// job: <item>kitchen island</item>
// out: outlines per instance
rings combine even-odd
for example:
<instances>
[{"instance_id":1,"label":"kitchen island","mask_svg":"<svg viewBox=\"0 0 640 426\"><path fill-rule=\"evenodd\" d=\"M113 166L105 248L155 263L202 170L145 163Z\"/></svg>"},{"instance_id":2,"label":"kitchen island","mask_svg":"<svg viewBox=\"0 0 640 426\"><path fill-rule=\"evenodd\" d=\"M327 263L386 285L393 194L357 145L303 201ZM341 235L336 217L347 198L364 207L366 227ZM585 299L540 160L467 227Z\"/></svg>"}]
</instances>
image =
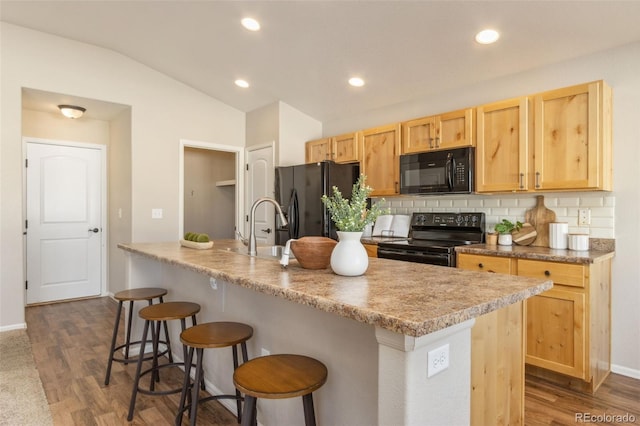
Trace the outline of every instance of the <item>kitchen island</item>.
<instances>
[{"instance_id":1,"label":"kitchen island","mask_svg":"<svg viewBox=\"0 0 640 426\"><path fill-rule=\"evenodd\" d=\"M244 250L236 241L216 241L212 250L196 250L182 247L177 243L144 243L118 244L120 248L131 254L129 264L129 287L163 286L169 289L167 300L195 301L203 306L198 322L221 320L242 321L254 327L255 333L249 344L249 356L254 357L266 353L298 353L315 357L328 365L329 381L315 394L318 424L336 425L469 424L471 328L475 318L517 303L551 288L553 282L546 280L466 271L436 266L372 258L366 274L360 277L343 277L333 274L330 269L317 271L303 269L293 259L287 269L282 269L275 258L269 259L246 256L233 250ZM266 425L303 423L300 400L259 402L259 421ZM228 357L222 350L205 356L206 385L215 392L227 392L233 389ZM428 378L429 353L444 347L448 350L448 368ZM179 339L174 337L172 349L177 358L180 354Z\"/></svg>"}]
</instances>

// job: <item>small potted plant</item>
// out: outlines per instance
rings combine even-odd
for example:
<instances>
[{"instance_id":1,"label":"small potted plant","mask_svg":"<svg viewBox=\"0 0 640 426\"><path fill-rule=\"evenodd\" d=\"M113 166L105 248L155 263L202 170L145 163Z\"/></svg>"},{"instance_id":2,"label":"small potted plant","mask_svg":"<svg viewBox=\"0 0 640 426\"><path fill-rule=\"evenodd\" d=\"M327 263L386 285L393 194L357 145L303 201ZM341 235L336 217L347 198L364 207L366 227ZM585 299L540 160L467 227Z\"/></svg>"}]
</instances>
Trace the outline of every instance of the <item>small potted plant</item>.
<instances>
[{"instance_id":1,"label":"small potted plant","mask_svg":"<svg viewBox=\"0 0 640 426\"><path fill-rule=\"evenodd\" d=\"M502 221L496 224L494 228L497 233L498 231L498 245L512 245L512 232L519 230L523 225L519 220L515 224L510 221L504 218Z\"/></svg>"},{"instance_id":2,"label":"small potted plant","mask_svg":"<svg viewBox=\"0 0 640 426\"><path fill-rule=\"evenodd\" d=\"M330 214L332 220L336 225L339 241L332 253L330 265L336 274L348 276L362 275L368 267L368 257L366 251L360 241L364 228L375 221L379 215L387 212L379 205L385 200L383 199L376 203L368 210L367 205L367 199L373 189L365 184L366 176L361 174L357 181L353 186L351 200L345 199L337 187L333 186L333 196L322 195L322 200Z\"/></svg>"}]
</instances>

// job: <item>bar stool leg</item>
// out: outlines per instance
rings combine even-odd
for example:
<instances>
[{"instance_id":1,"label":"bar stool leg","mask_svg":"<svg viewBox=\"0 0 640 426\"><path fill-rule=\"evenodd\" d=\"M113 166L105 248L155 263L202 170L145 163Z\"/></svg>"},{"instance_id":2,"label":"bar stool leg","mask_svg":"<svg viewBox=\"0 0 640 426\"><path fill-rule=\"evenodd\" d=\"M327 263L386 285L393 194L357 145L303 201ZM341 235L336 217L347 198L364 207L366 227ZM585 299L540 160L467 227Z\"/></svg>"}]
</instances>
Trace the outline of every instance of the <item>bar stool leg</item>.
<instances>
[{"instance_id":1,"label":"bar stool leg","mask_svg":"<svg viewBox=\"0 0 640 426\"><path fill-rule=\"evenodd\" d=\"M237 387L235 391L236 396L237 414L237 418L239 424L242 420L241 410L242 406L241 405L241 394ZM233 361L234 371L237 369L239 364L238 359L238 355L237 344L232 346L233 357ZM244 341L241 345L245 345ZM244 355L244 349L243 352Z\"/></svg>"},{"instance_id":2,"label":"bar stool leg","mask_svg":"<svg viewBox=\"0 0 640 426\"><path fill-rule=\"evenodd\" d=\"M104 384L108 385L110 380L110 376L114 355L114 353L119 326L121 315L123 302L121 300L118 305L116 317L114 327L111 344L110 352Z\"/></svg>"},{"instance_id":3,"label":"bar stool leg","mask_svg":"<svg viewBox=\"0 0 640 426\"><path fill-rule=\"evenodd\" d=\"M315 418L313 402L312 393L303 396L303 402L305 422L306 426L316 426Z\"/></svg>"},{"instance_id":4,"label":"bar stool leg","mask_svg":"<svg viewBox=\"0 0 640 426\"><path fill-rule=\"evenodd\" d=\"M256 402L257 402L255 397L247 395L245 395L244 409L243 409L241 426L254 426L257 421Z\"/></svg>"},{"instance_id":5,"label":"bar stool leg","mask_svg":"<svg viewBox=\"0 0 640 426\"><path fill-rule=\"evenodd\" d=\"M165 338L166 344L167 344L168 352L169 363L174 363L172 355L171 346L168 328L167 321L163 321ZM159 299L160 303L164 303L164 301L163 296L160 296Z\"/></svg>"},{"instance_id":6,"label":"bar stool leg","mask_svg":"<svg viewBox=\"0 0 640 426\"><path fill-rule=\"evenodd\" d=\"M133 388L130 403L129 412L127 418L128 422L133 419L133 415L138 389L140 377L143 361L144 356L139 356L138 358ZM149 321L146 319L141 340L141 348L145 347L149 326ZM140 350L143 351L143 349Z\"/></svg>"},{"instance_id":7,"label":"bar stool leg","mask_svg":"<svg viewBox=\"0 0 640 426\"><path fill-rule=\"evenodd\" d=\"M192 363L194 348L190 347L188 351L188 355L185 361L185 372L180 402L177 414L175 421L175 426L179 426L182 422L183 413L185 408L185 402L187 395L191 395L188 391L190 384L190 377L189 373L192 366ZM189 418L191 415L191 411L192 409L191 404L192 398L189 398Z\"/></svg>"},{"instance_id":8,"label":"bar stool leg","mask_svg":"<svg viewBox=\"0 0 640 426\"><path fill-rule=\"evenodd\" d=\"M203 348L197 348L197 359L196 370L193 388L192 390L193 394L191 400L190 426L195 426L196 422L198 405L199 398L200 388L197 384L203 382L202 366Z\"/></svg>"}]
</instances>

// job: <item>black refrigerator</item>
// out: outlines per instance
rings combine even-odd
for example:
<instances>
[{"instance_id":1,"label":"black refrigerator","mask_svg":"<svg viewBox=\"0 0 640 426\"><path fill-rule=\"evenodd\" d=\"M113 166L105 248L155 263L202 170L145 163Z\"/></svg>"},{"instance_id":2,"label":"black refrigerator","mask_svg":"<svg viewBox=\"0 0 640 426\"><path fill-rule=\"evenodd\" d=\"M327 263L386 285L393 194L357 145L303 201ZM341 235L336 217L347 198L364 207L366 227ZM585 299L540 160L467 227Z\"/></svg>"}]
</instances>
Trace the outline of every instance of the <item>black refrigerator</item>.
<instances>
[{"instance_id":1,"label":"black refrigerator","mask_svg":"<svg viewBox=\"0 0 640 426\"><path fill-rule=\"evenodd\" d=\"M331 161L276 168L275 179L275 197L284 212L289 224L283 227L277 214L275 241L277 245L284 245L287 240L300 238L306 236L323 236L337 239L335 224L331 221L329 213L321 200L322 195L332 196L334 185L340 190L345 198L350 199L353 185L358 180L359 174L359 164L337 164Z\"/></svg>"}]
</instances>

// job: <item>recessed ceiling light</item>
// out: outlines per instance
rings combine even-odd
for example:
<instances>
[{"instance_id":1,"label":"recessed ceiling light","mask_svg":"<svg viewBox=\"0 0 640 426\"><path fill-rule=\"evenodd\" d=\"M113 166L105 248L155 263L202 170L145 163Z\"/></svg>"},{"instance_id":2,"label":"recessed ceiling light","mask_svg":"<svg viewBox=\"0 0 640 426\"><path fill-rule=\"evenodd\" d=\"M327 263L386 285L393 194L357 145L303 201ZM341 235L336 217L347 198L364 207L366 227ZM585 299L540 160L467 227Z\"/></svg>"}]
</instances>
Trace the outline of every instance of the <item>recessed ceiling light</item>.
<instances>
[{"instance_id":1,"label":"recessed ceiling light","mask_svg":"<svg viewBox=\"0 0 640 426\"><path fill-rule=\"evenodd\" d=\"M500 35L499 34L496 30L490 29L485 29L487 30L483 30L476 34L475 39L478 43L483 44L490 44L495 42L499 39Z\"/></svg>"},{"instance_id":2,"label":"recessed ceiling light","mask_svg":"<svg viewBox=\"0 0 640 426\"><path fill-rule=\"evenodd\" d=\"M248 30L252 31L256 31L260 30L260 23L256 20L252 18L243 18L241 21L242 25Z\"/></svg>"},{"instance_id":3,"label":"recessed ceiling light","mask_svg":"<svg viewBox=\"0 0 640 426\"><path fill-rule=\"evenodd\" d=\"M358 77L353 77L348 80L348 81L350 85L356 87L360 87L364 86L365 83L363 79Z\"/></svg>"},{"instance_id":4,"label":"recessed ceiling light","mask_svg":"<svg viewBox=\"0 0 640 426\"><path fill-rule=\"evenodd\" d=\"M238 87L247 88L249 87L249 83L245 80L241 79L237 79L236 81L235 79L235 83Z\"/></svg>"}]
</instances>

